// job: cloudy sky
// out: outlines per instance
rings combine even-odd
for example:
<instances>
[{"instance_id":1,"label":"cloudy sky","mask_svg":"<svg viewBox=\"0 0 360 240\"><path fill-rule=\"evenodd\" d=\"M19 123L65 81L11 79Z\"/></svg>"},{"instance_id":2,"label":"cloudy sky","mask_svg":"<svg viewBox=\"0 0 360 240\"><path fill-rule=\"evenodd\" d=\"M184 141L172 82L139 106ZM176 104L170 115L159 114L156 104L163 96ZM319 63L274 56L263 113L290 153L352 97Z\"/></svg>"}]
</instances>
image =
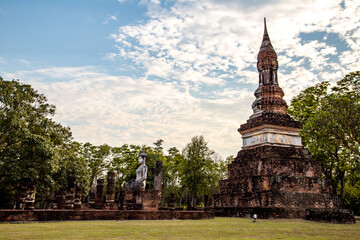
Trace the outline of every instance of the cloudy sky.
<instances>
[{"instance_id":1,"label":"cloudy sky","mask_svg":"<svg viewBox=\"0 0 360 240\"><path fill-rule=\"evenodd\" d=\"M0 5L0 75L7 80L16 79L30 84L48 97L49 102L58 106L55 120L71 127L75 140L97 144L107 143L113 146L119 146L125 143L150 145L158 139L163 139L165 149L175 146L181 149L196 135L204 135L210 147L225 158L241 149L241 136L236 130L252 114L251 105L255 98L253 94L258 82L256 60L263 34L263 17L267 18L268 31L279 60L279 82L285 93L287 103L303 89L320 81L328 80L334 82L342 78L346 73L360 69L360 0L200 0L196 1L182 0L34 0L1 0Z\"/></svg>"}]
</instances>

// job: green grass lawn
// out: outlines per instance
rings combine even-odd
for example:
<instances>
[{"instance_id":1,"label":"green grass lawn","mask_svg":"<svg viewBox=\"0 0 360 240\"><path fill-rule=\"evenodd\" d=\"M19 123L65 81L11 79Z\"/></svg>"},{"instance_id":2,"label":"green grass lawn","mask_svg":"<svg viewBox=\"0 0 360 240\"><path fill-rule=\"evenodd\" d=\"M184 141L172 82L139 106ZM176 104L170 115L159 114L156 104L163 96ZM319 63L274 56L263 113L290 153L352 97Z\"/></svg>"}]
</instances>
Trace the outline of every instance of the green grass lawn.
<instances>
[{"instance_id":1,"label":"green grass lawn","mask_svg":"<svg viewBox=\"0 0 360 240\"><path fill-rule=\"evenodd\" d=\"M351 225L346 225L322 223L299 220L259 220L258 223L252 223L252 219L234 218L217 218L210 220L174 220L152 221L76 221L56 222L11 224L7 223L0 224L0 239L104 239L135 239L139 240L146 239L255 239L360 239L360 223Z\"/></svg>"}]
</instances>

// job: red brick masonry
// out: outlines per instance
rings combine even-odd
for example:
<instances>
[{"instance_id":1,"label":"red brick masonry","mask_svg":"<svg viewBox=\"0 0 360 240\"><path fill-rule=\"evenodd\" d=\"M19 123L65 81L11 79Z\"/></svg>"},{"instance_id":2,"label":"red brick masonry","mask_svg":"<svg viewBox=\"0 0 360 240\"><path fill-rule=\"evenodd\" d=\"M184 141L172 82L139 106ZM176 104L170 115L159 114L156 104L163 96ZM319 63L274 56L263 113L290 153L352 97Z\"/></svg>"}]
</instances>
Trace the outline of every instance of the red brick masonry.
<instances>
[{"instance_id":1,"label":"red brick masonry","mask_svg":"<svg viewBox=\"0 0 360 240\"><path fill-rule=\"evenodd\" d=\"M0 222L29 221L52 221L75 220L168 220L177 219L181 220L190 219L213 219L215 216L213 212L207 211L154 211L132 210L121 211L115 210L0 210Z\"/></svg>"}]
</instances>

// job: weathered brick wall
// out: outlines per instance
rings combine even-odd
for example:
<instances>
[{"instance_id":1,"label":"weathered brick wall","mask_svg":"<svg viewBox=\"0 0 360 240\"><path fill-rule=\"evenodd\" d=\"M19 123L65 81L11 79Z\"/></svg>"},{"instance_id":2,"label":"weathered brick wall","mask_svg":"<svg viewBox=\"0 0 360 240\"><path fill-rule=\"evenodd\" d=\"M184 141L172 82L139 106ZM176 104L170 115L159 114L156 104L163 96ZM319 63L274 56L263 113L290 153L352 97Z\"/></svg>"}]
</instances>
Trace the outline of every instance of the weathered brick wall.
<instances>
[{"instance_id":1,"label":"weathered brick wall","mask_svg":"<svg viewBox=\"0 0 360 240\"><path fill-rule=\"evenodd\" d=\"M341 209L307 209L299 208L277 207L255 207L243 208L230 207L226 208L217 209L215 216L239 217L245 217L250 218L256 213L259 219L280 218L304 218L307 220L323 222L337 223L344 224L352 224L356 223L355 219L353 215L350 211Z\"/></svg>"},{"instance_id":2,"label":"weathered brick wall","mask_svg":"<svg viewBox=\"0 0 360 240\"><path fill-rule=\"evenodd\" d=\"M331 194L307 193L292 192L270 191L265 191L261 192L251 192L235 194L219 194L214 197L214 208L233 207L281 207L300 208L304 209L309 208L320 208L335 209L339 207L339 200Z\"/></svg>"},{"instance_id":3,"label":"weathered brick wall","mask_svg":"<svg viewBox=\"0 0 360 240\"><path fill-rule=\"evenodd\" d=\"M321 178L321 165L313 159L311 157L304 148L269 146L263 146L255 148L239 151L233 163L228 166L228 179L235 179L247 177L264 176L283 176L299 178Z\"/></svg>"},{"instance_id":4,"label":"weathered brick wall","mask_svg":"<svg viewBox=\"0 0 360 240\"><path fill-rule=\"evenodd\" d=\"M125 201L126 209L131 210L156 210L160 207L161 203L161 191L159 190L155 190L141 189L143 190L138 189L136 190L127 190L125 193Z\"/></svg>"},{"instance_id":5,"label":"weathered brick wall","mask_svg":"<svg viewBox=\"0 0 360 240\"><path fill-rule=\"evenodd\" d=\"M228 172L228 178L234 178L238 176L246 176L269 175L280 175L296 177L299 176L299 177L304 176L317 178L321 177L321 166L313 160L305 159L301 157L297 156L288 156L288 157L284 154L278 154L276 153L272 156L267 156L271 154L267 152L263 154L269 158L264 158L260 153L241 158L242 159L237 158L233 163L229 165ZM259 148L255 149L258 150Z\"/></svg>"},{"instance_id":6,"label":"weathered brick wall","mask_svg":"<svg viewBox=\"0 0 360 240\"><path fill-rule=\"evenodd\" d=\"M221 180L219 184L220 188L220 194L234 194L251 192L258 191L289 191L293 192L314 193L324 194L325 193L331 193L329 183L324 179L319 178L299 177L294 177L275 175L264 175L262 176L248 176Z\"/></svg>"},{"instance_id":7,"label":"weathered brick wall","mask_svg":"<svg viewBox=\"0 0 360 240\"><path fill-rule=\"evenodd\" d=\"M333 193L327 181L321 178L321 167L303 148L270 146L264 146L240 151L239 152L233 163L228 166L228 179L220 181L219 186L220 193L214 197L214 208L252 208L256 207L277 208L297 208L305 210L307 208L315 208L322 209L326 208L333 209L340 207L340 201Z\"/></svg>"},{"instance_id":8,"label":"weathered brick wall","mask_svg":"<svg viewBox=\"0 0 360 240\"><path fill-rule=\"evenodd\" d=\"M146 190L141 193L141 194L143 209L146 210L157 210L161 205L161 191L157 190Z\"/></svg>"},{"instance_id":9,"label":"weathered brick wall","mask_svg":"<svg viewBox=\"0 0 360 240\"><path fill-rule=\"evenodd\" d=\"M325 209L327 210L312 209L310 209L306 211L304 218L307 220L317 221L322 222L341 223L342 224L355 224L356 222L353 213L348 210L341 209L333 210Z\"/></svg>"},{"instance_id":10,"label":"weathered brick wall","mask_svg":"<svg viewBox=\"0 0 360 240\"><path fill-rule=\"evenodd\" d=\"M29 211L19 210L0 210L0 222L21 221L49 221L72 220L149 220L182 219L210 219L215 217L214 213L209 211L150 211L134 210L128 211L106 210L33 210Z\"/></svg>"}]
</instances>

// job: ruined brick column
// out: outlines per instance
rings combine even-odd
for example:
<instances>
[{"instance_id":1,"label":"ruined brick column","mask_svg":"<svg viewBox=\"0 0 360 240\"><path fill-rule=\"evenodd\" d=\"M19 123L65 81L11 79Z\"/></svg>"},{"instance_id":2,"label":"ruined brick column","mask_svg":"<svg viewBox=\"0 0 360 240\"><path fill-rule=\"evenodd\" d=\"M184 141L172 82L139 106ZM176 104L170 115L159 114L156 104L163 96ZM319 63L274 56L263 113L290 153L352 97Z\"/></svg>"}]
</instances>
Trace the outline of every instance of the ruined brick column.
<instances>
[{"instance_id":1,"label":"ruined brick column","mask_svg":"<svg viewBox=\"0 0 360 240\"><path fill-rule=\"evenodd\" d=\"M115 181L116 173L113 171L109 172L108 171L107 180L107 187L106 202L109 203L114 203L115 195Z\"/></svg>"},{"instance_id":2,"label":"ruined brick column","mask_svg":"<svg viewBox=\"0 0 360 240\"><path fill-rule=\"evenodd\" d=\"M208 210L209 208L209 196L208 195L204 195L204 210Z\"/></svg>"},{"instance_id":3,"label":"ruined brick column","mask_svg":"<svg viewBox=\"0 0 360 240\"><path fill-rule=\"evenodd\" d=\"M57 207L59 209L64 209L66 205L65 203L66 199L66 189L65 187L61 187L59 191L57 191L55 197L56 197Z\"/></svg>"},{"instance_id":4,"label":"ruined brick column","mask_svg":"<svg viewBox=\"0 0 360 240\"><path fill-rule=\"evenodd\" d=\"M136 199L134 195L135 195L134 190L126 190L125 194L124 195L124 200L125 204L124 205L126 210L133 210L136 203Z\"/></svg>"},{"instance_id":5,"label":"ruined brick column","mask_svg":"<svg viewBox=\"0 0 360 240\"><path fill-rule=\"evenodd\" d=\"M119 210L123 210L125 207L125 193L124 191L120 191L119 194Z\"/></svg>"},{"instance_id":6,"label":"ruined brick column","mask_svg":"<svg viewBox=\"0 0 360 240\"><path fill-rule=\"evenodd\" d=\"M192 202L192 196L190 195L188 195L187 207L187 211L188 209L189 211L193 209Z\"/></svg>"},{"instance_id":7,"label":"ruined brick column","mask_svg":"<svg viewBox=\"0 0 360 240\"><path fill-rule=\"evenodd\" d=\"M28 184L27 183L27 188L25 202L25 210L33 210L35 207L35 203L36 187L36 183L35 179L30 178Z\"/></svg>"},{"instance_id":8,"label":"ruined brick column","mask_svg":"<svg viewBox=\"0 0 360 240\"><path fill-rule=\"evenodd\" d=\"M169 201L168 202L168 206L169 208L173 208L174 210L175 206L175 194L174 193L170 193Z\"/></svg>"},{"instance_id":9,"label":"ruined brick column","mask_svg":"<svg viewBox=\"0 0 360 240\"><path fill-rule=\"evenodd\" d=\"M75 196L74 205L74 209L81 209L81 204L82 204L81 200L82 192L82 182L78 181L77 180L75 187Z\"/></svg>"},{"instance_id":10,"label":"ruined brick column","mask_svg":"<svg viewBox=\"0 0 360 240\"><path fill-rule=\"evenodd\" d=\"M17 190L17 197L16 208L19 209L23 209L30 210L34 209L35 203L36 186L36 182L34 179L30 178L22 178L20 182L19 186Z\"/></svg>"},{"instance_id":11,"label":"ruined brick column","mask_svg":"<svg viewBox=\"0 0 360 240\"><path fill-rule=\"evenodd\" d=\"M26 183L22 181L21 180L17 188L17 196L16 205L16 209L22 209L22 211L25 207L25 201L27 189Z\"/></svg>"},{"instance_id":12,"label":"ruined brick column","mask_svg":"<svg viewBox=\"0 0 360 240\"><path fill-rule=\"evenodd\" d=\"M154 183L154 189L160 191L162 190L162 161L157 161L156 164L155 174Z\"/></svg>"},{"instance_id":13,"label":"ruined brick column","mask_svg":"<svg viewBox=\"0 0 360 240\"><path fill-rule=\"evenodd\" d=\"M95 202L96 204L100 204L103 203L103 199L104 187L104 179L98 179L97 182L96 191Z\"/></svg>"},{"instance_id":14,"label":"ruined brick column","mask_svg":"<svg viewBox=\"0 0 360 240\"><path fill-rule=\"evenodd\" d=\"M74 209L75 191L75 184L76 178L74 177L69 177L68 180L68 187L66 195L65 206L66 209Z\"/></svg>"}]
</instances>

